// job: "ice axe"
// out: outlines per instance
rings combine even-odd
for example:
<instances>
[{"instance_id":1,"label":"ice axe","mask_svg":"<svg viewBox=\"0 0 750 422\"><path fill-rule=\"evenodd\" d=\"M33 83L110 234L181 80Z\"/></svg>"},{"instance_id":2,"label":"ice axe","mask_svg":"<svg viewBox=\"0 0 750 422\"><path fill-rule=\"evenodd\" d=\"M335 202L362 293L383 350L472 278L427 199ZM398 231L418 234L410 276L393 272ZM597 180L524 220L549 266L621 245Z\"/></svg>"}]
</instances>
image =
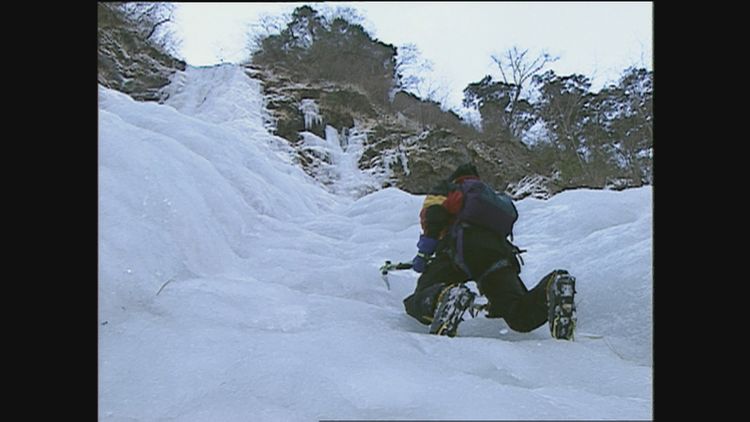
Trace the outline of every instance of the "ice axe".
<instances>
[{"instance_id":1,"label":"ice axe","mask_svg":"<svg viewBox=\"0 0 750 422\"><path fill-rule=\"evenodd\" d=\"M399 270L412 269L413 265L411 262L407 262L393 263L389 260L386 260L384 265L380 267L382 278L388 290L390 290L390 285L388 279L388 271Z\"/></svg>"}]
</instances>

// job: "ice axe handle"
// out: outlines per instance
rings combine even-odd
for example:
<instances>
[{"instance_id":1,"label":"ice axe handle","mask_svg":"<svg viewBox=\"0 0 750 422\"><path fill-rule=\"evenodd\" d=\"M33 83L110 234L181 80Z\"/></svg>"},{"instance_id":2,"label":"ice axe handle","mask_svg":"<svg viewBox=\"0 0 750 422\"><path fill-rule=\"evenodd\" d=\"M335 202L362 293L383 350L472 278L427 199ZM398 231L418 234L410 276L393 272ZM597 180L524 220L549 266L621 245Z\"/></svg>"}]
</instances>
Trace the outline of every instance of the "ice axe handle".
<instances>
[{"instance_id":1,"label":"ice axe handle","mask_svg":"<svg viewBox=\"0 0 750 422\"><path fill-rule=\"evenodd\" d=\"M386 285L387 289L390 290L390 284L388 280L388 271L392 270L396 270L411 269L413 265L410 263L402 263L392 264L391 261L385 261L385 264L380 268L383 280Z\"/></svg>"},{"instance_id":2,"label":"ice axe handle","mask_svg":"<svg viewBox=\"0 0 750 422\"><path fill-rule=\"evenodd\" d=\"M414 265L410 262L402 262L394 264L390 261L385 261L385 264L381 268L381 274L386 275L388 271L393 270L400 270L411 269Z\"/></svg>"}]
</instances>

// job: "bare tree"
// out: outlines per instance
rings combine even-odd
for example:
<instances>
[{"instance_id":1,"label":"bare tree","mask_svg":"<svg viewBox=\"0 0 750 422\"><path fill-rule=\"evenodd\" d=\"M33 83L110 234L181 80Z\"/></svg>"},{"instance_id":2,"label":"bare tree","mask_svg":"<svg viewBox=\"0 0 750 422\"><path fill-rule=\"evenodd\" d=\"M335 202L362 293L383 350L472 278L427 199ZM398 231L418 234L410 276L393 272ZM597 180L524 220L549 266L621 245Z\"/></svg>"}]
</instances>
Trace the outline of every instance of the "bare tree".
<instances>
[{"instance_id":1,"label":"bare tree","mask_svg":"<svg viewBox=\"0 0 750 422\"><path fill-rule=\"evenodd\" d=\"M440 104L441 108L447 110L451 90L444 81L439 82L431 77L433 69L433 62L427 59L423 58L420 49L414 44L410 43L399 46L397 50L396 63L395 69L398 80L398 88L411 93L422 99L431 101Z\"/></svg>"},{"instance_id":2,"label":"bare tree","mask_svg":"<svg viewBox=\"0 0 750 422\"><path fill-rule=\"evenodd\" d=\"M248 25L247 28L248 39L247 46L248 50L252 52L256 51L261 46L264 39L272 35L279 35L287 26L287 25L291 20L291 14L287 13L276 14L272 15L267 13L264 13L259 16L258 20Z\"/></svg>"},{"instance_id":3,"label":"bare tree","mask_svg":"<svg viewBox=\"0 0 750 422\"><path fill-rule=\"evenodd\" d=\"M553 56L544 50L534 58L530 58L528 49L521 50L516 45L499 55L491 55L492 59L497 65L501 73L504 82L512 91L510 94L509 110L507 118L510 133L515 139L521 135L511 128L510 122L514 122L520 107L517 107L525 88L532 77L541 72L546 65L555 61L559 60L559 56Z\"/></svg>"},{"instance_id":4,"label":"bare tree","mask_svg":"<svg viewBox=\"0 0 750 422\"><path fill-rule=\"evenodd\" d=\"M411 92L421 97L423 93L420 89L425 80L424 75L432 70L432 62L423 58L419 49L415 44L410 43L398 47L397 52L395 69L398 80L398 84L401 89L405 91Z\"/></svg>"},{"instance_id":5,"label":"bare tree","mask_svg":"<svg viewBox=\"0 0 750 422\"><path fill-rule=\"evenodd\" d=\"M517 89L513 102L518 100L525 85L534 75L538 73L549 63L559 60L559 56L553 56L543 50L536 58L532 59L526 58L529 50L527 49L521 51L516 45L503 53L502 56L492 55L493 61L497 64L505 83L515 85Z\"/></svg>"},{"instance_id":6,"label":"bare tree","mask_svg":"<svg viewBox=\"0 0 750 422\"><path fill-rule=\"evenodd\" d=\"M179 41L173 26L175 18L176 7L173 3L157 2L127 2L125 3L116 3L117 7L124 13L125 18L132 22L134 26L144 39L176 55L179 48Z\"/></svg>"},{"instance_id":7,"label":"bare tree","mask_svg":"<svg viewBox=\"0 0 750 422\"><path fill-rule=\"evenodd\" d=\"M422 89L417 91L421 93L422 98L436 103L440 105L441 109L446 110L448 109L448 100L450 96L451 90L444 81L442 82L438 82L432 79L429 79L425 81Z\"/></svg>"}]
</instances>

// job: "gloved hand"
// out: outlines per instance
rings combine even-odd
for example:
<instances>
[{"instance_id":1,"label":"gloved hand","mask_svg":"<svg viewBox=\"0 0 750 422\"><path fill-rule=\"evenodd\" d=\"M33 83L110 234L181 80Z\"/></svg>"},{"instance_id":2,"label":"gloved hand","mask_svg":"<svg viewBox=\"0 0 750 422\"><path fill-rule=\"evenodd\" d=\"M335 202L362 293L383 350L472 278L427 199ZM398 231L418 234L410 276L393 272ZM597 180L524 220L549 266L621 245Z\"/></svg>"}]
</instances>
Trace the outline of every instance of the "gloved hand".
<instances>
[{"instance_id":1,"label":"gloved hand","mask_svg":"<svg viewBox=\"0 0 750 422\"><path fill-rule=\"evenodd\" d=\"M421 273L425 271L428 258L433 254L435 250L438 243L438 239L431 238L424 235L421 235L417 245L418 251L412 262L413 268L414 271Z\"/></svg>"},{"instance_id":2,"label":"gloved hand","mask_svg":"<svg viewBox=\"0 0 750 422\"><path fill-rule=\"evenodd\" d=\"M424 254L419 253L413 258L412 265L412 269L417 272L419 273L423 273L425 271L427 262L426 263L426 258Z\"/></svg>"}]
</instances>

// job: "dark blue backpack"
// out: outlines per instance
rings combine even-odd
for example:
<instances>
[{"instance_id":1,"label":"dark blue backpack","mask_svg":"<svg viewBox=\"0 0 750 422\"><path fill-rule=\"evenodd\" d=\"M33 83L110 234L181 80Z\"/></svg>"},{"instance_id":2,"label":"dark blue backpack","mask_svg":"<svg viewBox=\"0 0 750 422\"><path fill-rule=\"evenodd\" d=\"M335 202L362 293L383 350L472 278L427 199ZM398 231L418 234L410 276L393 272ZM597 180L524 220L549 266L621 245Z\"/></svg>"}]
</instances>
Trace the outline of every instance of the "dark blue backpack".
<instances>
[{"instance_id":1,"label":"dark blue backpack","mask_svg":"<svg viewBox=\"0 0 750 422\"><path fill-rule=\"evenodd\" d=\"M504 237L511 236L513 227L518 218L518 212L510 196L502 192L498 193L491 187L480 180L465 180L460 186L463 194L463 206L457 217L457 223L464 222L483 227Z\"/></svg>"},{"instance_id":2,"label":"dark blue backpack","mask_svg":"<svg viewBox=\"0 0 750 422\"><path fill-rule=\"evenodd\" d=\"M459 187L463 194L463 205L457 216L451 233L456 241L455 261L468 274L472 276L464 261L463 246L463 231L466 225L470 225L482 227L503 237L512 236L513 226L518 218L518 212L510 196L502 192L498 193L490 186L480 180L472 179L463 182ZM500 261L497 265L504 265Z\"/></svg>"}]
</instances>

